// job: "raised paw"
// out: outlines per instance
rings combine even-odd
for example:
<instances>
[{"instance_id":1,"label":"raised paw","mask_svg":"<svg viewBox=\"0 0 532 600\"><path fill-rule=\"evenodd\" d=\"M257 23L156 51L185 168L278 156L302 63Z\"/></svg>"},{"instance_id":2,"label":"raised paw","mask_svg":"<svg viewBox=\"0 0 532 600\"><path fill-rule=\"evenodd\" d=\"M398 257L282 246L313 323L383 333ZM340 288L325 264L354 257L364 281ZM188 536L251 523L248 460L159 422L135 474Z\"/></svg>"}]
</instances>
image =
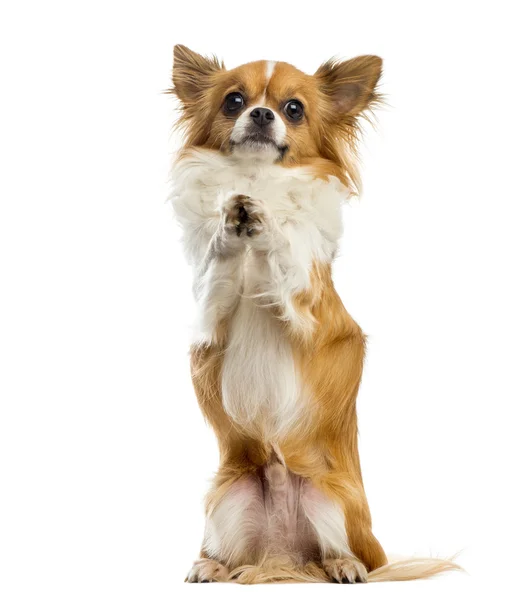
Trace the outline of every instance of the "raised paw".
<instances>
[{"instance_id":1,"label":"raised paw","mask_svg":"<svg viewBox=\"0 0 532 600\"><path fill-rule=\"evenodd\" d=\"M226 231L230 234L235 234L239 237L243 234L249 237L255 236L259 234L264 230L265 218L264 209L261 202L253 199L248 196L239 194L231 196L222 206L222 210L224 217L224 223Z\"/></svg>"},{"instance_id":2,"label":"raised paw","mask_svg":"<svg viewBox=\"0 0 532 600\"><path fill-rule=\"evenodd\" d=\"M192 583L200 583L225 582L229 580L229 573L227 568L217 561L205 558L196 561L189 572L185 582Z\"/></svg>"},{"instance_id":3,"label":"raised paw","mask_svg":"<svg viewBox=\"0 0 532 600\"><path fill-rule=\"evenodd\" d=\"M360 561L355 558L345 558L343 559L327 559L323 561L323 567L326 573L334 583L346 583L367 582L367 571L365 567Z\"/></svg>"}]
</instances>

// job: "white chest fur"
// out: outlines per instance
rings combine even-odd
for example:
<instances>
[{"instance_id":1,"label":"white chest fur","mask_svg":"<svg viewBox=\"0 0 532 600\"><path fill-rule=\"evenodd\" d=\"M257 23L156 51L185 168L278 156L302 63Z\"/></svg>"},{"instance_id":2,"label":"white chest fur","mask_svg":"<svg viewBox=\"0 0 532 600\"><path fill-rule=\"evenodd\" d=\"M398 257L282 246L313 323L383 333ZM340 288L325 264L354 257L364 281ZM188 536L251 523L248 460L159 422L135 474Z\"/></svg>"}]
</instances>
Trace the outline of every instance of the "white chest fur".
<instances>
[{"instance_id":1,"label":"white chest fur","mask_svg":"<svg viewBox=\"0 0 532 600\"><path fill-rule=\"evenodd\" d=\"M222 394L225 410L239 425L270 440L274 439L288 429L297 417L298 409L301 405L300 387L290 344L283 332L283 324L266 309L249 298L244 297L240 301L231 320L228 345L225 353L222 371Z\"/></svg>"},{"instance_id":2,"label":"white chest fur","mask_svg":"<svg viewBox=\"0 0 532 600\"><path fill-rule=\"evenodd\" d=\"M294 294L310 285L310 271L314 261L331 261L341 232L340 206L349 194L334 177L329 181L318 180L305 168L285 168L277 165L254 162L244 162L212 152L195 151L177 164L172 175L173 185L172 198L177 217L182 225L185 248L195 270L195 284L200 312L195 340L200 343L209 343L213 336L219 307L231 306L228 344L225 352L222 373L222 391L225 410L240 425L270 440L279 438L297 418L304 399L293 358L291 347L278 316L256 297L257 289L267 291L267 300L275 303L287 319L297 318L290 304ZM256 254L252 247L242 254L240 267L221 271L223 280L205 272L205 259L211 239L217 229L220 217L220 199L232 193L241 194L261 200L275 220L282 237L281 243L268 249L268 258Z\"/></svg>"}]
</instances>

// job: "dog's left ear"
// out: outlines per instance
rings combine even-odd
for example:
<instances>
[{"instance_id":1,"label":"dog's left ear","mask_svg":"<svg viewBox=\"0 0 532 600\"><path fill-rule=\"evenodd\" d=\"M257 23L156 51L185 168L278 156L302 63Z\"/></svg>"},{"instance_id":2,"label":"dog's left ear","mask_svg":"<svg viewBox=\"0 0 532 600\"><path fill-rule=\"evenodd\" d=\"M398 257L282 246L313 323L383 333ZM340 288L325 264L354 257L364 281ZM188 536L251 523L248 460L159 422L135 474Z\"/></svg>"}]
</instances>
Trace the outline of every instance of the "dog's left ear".
<instances>
[{"instance_id":1,"label":"dog's left ear","mask_svg":"<svg viewBox=\"0 0 532 600\"><path fill-rule=\"evenodd\" d=\"M378 100L378 95L375 90L382 71L382 60L379 56L366 55L340 62L333 59L321 65L315 74L320 88L324 94L331 102L333 113L340 117L345 116L353 117L367 109Z\"/></svg>"},{"instance_id":2,"label":"dog's left ear","mask_svg":"<svg viewBox=\"0 0 532 600\"><path fill-rule=\"evenodd\" d=\"M174 86L173 90L180 100L186 105L194 104L199 100L204 92L211 83L214 75L225 68L223 62L218 61L215 57L206 57L199 54L182 45L176 45L174 48L174 57L172 79Z\"/></svg>"}]
</instances>

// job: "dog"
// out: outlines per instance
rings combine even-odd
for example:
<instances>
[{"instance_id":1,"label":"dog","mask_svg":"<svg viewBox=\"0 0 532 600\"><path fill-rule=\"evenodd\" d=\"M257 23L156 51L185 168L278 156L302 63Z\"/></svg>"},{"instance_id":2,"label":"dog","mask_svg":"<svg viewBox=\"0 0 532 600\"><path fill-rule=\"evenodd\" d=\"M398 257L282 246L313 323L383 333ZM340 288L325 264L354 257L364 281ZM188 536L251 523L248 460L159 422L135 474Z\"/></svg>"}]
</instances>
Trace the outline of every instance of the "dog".
<instances>
[{"instance_id":1,"label":"dog","mask_svg":"<svg viewBox=\"0 0 532 600\"><path fill-rule=\"evenodd\" d=\"M185 141L172 170L172 204L182 229L184 250L193 268L193 291L199 309L191 351L192 380L201 410L217 436L221 462L206 502L206 527L201 553L188 575L187 582L217 582L260 583L280 581L353 583L357 582L418 579L461 568L449 559L414 559L390 564L372 529L370 512L363 485L357 446L356 397L361 380L366 340L358 324L350 317L334 287L331 268L342 232L341 206L361 188L355 160L361 120L378 104L382 60L376 56L360 56L346 61L328 60L311 76L284 62L257 61L229 70L220 61L175 45L171 93L176 95L182 108L178 123Z\"/></svg>"}]
</instances>

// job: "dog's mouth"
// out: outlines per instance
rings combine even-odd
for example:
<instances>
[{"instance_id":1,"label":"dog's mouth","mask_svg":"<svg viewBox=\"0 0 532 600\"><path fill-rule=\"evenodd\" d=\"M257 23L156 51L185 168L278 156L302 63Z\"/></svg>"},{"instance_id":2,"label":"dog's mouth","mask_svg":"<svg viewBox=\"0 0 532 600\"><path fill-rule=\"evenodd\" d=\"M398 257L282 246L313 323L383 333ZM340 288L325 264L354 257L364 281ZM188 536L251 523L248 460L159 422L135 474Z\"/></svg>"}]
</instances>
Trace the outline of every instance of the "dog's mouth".
<instances>
[{"instance_id":1,"label":"dog's mouth","mask_svg":"<svg viewBox=\"0 0 532 600\"><path fill-rule=\"evenodd\" d=\"M264 133L260 132L254 132L245 136L238 144L243 146L247 145L256 146L273 146L278 148L278 146L274 139L270 136Z\"/></svg>"},{"instance_id":2,"label":"dog's mouth","mask_svg":"<svg viewBox=\"0 0 532 600\"><path fill-rule=\"evenodd\" d=\"M236 148L249 151L253 153L271 150L277 151L280 160L285 155L289 147L285 145L280 145L270 136L262 132L257 131L249 134L237 142L232 142L231 145L234 150Z\"/></svg>"}]
</instances>

